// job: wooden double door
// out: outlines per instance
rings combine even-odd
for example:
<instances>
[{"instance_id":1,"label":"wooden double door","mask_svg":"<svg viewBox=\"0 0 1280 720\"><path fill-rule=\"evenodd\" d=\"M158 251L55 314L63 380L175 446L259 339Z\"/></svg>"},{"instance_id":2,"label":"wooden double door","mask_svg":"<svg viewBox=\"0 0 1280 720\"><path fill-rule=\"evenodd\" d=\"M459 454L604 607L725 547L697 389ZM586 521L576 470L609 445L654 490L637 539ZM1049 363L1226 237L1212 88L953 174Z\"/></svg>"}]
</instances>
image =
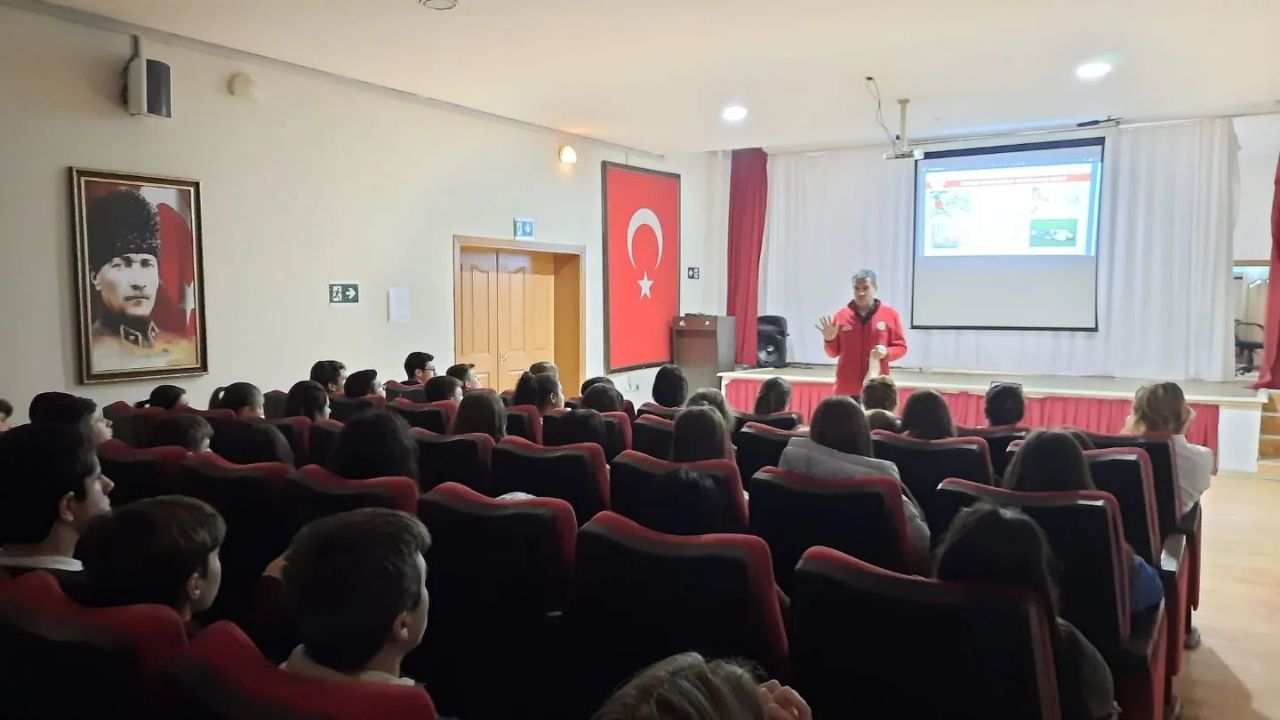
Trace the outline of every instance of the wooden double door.
<instances>
[{"instance_id":1,"label":"wooden double door","mask_svg":"<svg viewBox=\"0 0 1280 720\"><path fill-rule=\"evenodd\" d=\"M535 362L556 359L556 256L544 253L461 247L458 253L458 266L456 276L456 361L474 364L477 377L482 386L503 390L513 388L521 373Z\"/></svg>"}]
</instances>

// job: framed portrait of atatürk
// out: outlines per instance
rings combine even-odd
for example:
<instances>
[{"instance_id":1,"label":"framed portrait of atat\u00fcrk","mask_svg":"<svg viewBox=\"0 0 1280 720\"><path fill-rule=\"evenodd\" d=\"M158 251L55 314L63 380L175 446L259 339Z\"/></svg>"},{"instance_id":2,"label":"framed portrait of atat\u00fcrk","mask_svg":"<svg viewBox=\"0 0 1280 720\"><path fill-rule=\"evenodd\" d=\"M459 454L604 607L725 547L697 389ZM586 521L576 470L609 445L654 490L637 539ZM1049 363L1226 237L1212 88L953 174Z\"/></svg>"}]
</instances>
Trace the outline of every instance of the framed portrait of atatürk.
<instances>
[{"instance_id":1,"label":"framed portrait of atat\u00fcrk","mask_svg":"<svg viewBox=\"0 0 1280 720\"><path fill-rule=\"evenodd\" d=\"M201 374L207 372L207 356L203 283L200 187L198 181L136 174L71 168L74 240L79 326L81 383L95 383Z\"/></svg>"}]
</instances>

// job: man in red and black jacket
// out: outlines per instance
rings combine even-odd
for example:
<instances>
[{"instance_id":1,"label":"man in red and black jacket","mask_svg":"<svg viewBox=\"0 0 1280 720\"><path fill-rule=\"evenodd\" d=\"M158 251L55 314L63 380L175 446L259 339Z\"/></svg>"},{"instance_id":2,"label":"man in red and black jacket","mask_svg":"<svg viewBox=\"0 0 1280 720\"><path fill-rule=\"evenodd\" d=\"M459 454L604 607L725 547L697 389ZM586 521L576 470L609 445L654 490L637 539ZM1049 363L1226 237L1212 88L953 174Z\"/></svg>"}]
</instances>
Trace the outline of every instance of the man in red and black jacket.
<instances>
[{"instance_id":1,"label":"man in red and black jacket","mask_svg":"<svg viewBox=\"0 0 1280 720\"><path fill-rule=\"evenodd\" d=\"M889 375L889 362L899 360L907 351L902 324L897 311L876 299L877 286L876 273L865 269L857 272L853 277L854 298L848 305L839 309L833 317L822 317L817 327L822 332L825 352L829 357L838 358L836 376L835 395L860 396L871 362L879 362L879 374Z\"/></svg>"}]
</instances>

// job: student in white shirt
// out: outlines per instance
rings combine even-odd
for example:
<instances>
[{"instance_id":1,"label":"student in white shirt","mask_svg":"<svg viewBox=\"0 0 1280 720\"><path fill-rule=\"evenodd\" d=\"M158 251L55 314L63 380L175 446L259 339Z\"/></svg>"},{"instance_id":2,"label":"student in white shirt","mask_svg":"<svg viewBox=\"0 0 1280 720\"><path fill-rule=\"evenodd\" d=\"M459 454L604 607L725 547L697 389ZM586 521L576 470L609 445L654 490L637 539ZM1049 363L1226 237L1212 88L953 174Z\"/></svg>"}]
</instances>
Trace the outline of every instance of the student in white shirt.
<instances>
[{"instance_id":1,"label":"student in white shirt","mask_svg":"<svg viewBox=\"0 0 1280 720\"><path fill-rule=\"evenodd\" d=\"M1169 433L1172 437L1180 499L1180 513L1184 514L1190 510L1209 487L1214 465L1213 452L1208 448L1190 443L1183 435L1195 417L1194 411L1190 408L1179 385L1170 381L1143 386L1136 393L1131 416L1127 419L1124 432L1136 434L1151 433Z\"/></svg>"}]
</instances>

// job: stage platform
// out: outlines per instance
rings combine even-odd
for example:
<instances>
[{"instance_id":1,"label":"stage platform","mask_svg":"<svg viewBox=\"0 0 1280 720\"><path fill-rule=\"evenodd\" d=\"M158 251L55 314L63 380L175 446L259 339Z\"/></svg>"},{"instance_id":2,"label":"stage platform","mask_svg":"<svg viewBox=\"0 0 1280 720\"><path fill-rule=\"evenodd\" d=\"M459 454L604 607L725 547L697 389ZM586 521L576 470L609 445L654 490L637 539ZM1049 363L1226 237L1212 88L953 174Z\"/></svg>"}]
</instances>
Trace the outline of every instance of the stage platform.
<instances>
[{"instance_id":1,"label":"stage platform","mask_svg":"<svg viewBox=\"0 0 1280 720\"><path fill-rule=\"evenodd\" d=\"M902 401L912 389L929 388L946 395L958 425L983 426L982 399L992 380L1020 383L1028 400L1026 424L1033 427L1067 425L1095 432L1119 433L1136 390L1151 380L1124 378L1023 375L896 368L891 373L903 394ZM1249 389L1248 381L1214 382L1188 380L1179 382L1197 414L1187 438L1216 450L1220 471L1256 472L1262 409L1268 398L1267 391ZM749 412L759 385L767 378L777 376L787 379L793 386L792 408L807 418L819 401L832 393L834 382L835 365L792 365L785 368L734 371L719 373L726 397L734 408Z\"/></svg>"}]
</instances>

